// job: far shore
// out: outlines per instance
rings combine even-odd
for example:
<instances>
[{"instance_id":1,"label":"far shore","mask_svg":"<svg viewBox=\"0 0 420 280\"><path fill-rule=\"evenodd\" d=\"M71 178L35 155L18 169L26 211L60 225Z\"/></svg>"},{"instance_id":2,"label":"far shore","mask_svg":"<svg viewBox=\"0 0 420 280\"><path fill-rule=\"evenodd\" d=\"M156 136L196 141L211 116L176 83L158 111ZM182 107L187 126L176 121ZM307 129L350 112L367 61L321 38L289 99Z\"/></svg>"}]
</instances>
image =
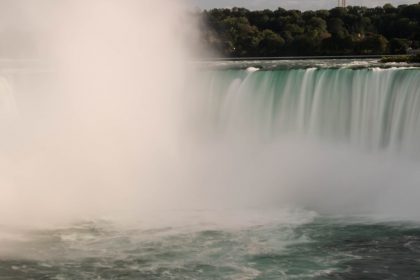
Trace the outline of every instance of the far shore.
<instances>
[{"instance_id":1,"label":"far shore","mask_svg":"<svg viewBox=\"0 0 420 280\"><path fill-rule=\"evenodd\" d=\"M381 59L385 58L401 57L401 55L385 55L387 56L381 55L335 55L331 56L293 56L271 57L227 57L205 58L201 60L206 61L246 61L253 60L258 61L281 60L308 60L331 59Z\"/></svg>"}]
</instances>

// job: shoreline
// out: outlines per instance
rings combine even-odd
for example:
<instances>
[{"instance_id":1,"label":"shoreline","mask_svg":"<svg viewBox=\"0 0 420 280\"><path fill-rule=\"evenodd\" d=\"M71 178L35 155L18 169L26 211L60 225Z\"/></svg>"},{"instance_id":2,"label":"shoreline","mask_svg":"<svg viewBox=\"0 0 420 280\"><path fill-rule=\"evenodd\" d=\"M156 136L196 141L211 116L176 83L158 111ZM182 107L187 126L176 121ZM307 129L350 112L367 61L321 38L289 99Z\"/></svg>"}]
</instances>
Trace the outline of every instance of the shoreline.
<instances>
[{"instance_id":1,"label":"shoreline","mask_svg":"<svg viewBox=\"0 0 420 280\"><path fill-rule=\"evenodd\" d=\"M334 56L295 56L273 57L222 57L208 58L204 58L199 61L210 61L274 61L279 60L277 61L288 60L311 60L334 59L381 59L385 57L398 57L402 55L338 55Z\"/></svg>"}]
</instances>

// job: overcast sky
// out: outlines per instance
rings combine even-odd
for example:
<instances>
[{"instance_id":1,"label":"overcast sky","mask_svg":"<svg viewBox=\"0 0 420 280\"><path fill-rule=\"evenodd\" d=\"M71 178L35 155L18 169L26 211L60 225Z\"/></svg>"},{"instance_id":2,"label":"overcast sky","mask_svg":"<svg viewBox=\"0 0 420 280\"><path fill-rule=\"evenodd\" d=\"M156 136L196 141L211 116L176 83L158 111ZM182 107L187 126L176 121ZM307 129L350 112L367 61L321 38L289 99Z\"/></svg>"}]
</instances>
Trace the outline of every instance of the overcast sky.
<instances>
[{"instance_id":1,"label":"overcast sky","mask_svg":"<svg viewBox=\"0 0 420 280\"><path fill-rule=\"evenodd\" d=\"M329 9L337 5L338 0L192 0L196 6L202 9L217 8L244 7L251 9L273 9L279 7L290 9L308 10L311 9ZM418 3L420 0L347 0L348 5L377 6L381 6L387 3L390 3L394 5Z\"/></svg>"}]
</instances>

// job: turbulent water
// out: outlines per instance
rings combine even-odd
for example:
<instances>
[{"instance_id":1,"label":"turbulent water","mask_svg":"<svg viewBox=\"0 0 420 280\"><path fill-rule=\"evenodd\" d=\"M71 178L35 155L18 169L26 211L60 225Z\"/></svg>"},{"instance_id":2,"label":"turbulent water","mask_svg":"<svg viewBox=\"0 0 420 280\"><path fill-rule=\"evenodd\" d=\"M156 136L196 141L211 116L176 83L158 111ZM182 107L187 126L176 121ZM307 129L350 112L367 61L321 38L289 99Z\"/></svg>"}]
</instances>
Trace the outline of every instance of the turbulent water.
<instances>
[{"instance_id":1,"label":"turbulent water","mask_svg":"<svg viewBox=\"0 0 420 280\"><path fill-rule=\"evenodd\" d=\"M238 216L232 215L229 226L205 222L206 213L196 213L200 220L190 219L187 225L172 227L154 227L150 228L140 225L129 229L104 222L89 222L77 224L70 227L36 231L2 231L2 247L0 257L0 279L269 279L420 279L420 227L414 224L404 223L374 222L370 220L342 218L324 218L309 212L284 210L276 213L269 213L254 211L242 213ZM243 215L248 215L247 220L239 217ZM231 215L225 212L223 218Z\"/></svg>"},{"instance_id":2,"label":"turbulent water","mask_svg":"<svg viewBox=\"0 0 420 280\"><path fill-rule=\"evenodd\" d=\"M413 67L386 67L370 61L289 61L285 62L222 62L204 66L198 82L192 85L196 104L194 124L196 141L210 151L201 155L204 159L196 159L198 176L203 179L195 184L205 198L217 200L220 204L205 202L203 198L201 207L185 210L188 206L183 205L174 210L148 213L132 213L129 221L112 218L89 220L70 225L34 227L0 225L0 279L267 279L420 279L420 228L417 202L419 198L417 187L420 180L418 175L420 148L420 69ZM31 88L9 72L0 82L0 118L15 118L19 113L19 101ZM337 156L336 150L345 151ZM324 147L334 147L332 152Z\"/></svg>"}]
</instances>

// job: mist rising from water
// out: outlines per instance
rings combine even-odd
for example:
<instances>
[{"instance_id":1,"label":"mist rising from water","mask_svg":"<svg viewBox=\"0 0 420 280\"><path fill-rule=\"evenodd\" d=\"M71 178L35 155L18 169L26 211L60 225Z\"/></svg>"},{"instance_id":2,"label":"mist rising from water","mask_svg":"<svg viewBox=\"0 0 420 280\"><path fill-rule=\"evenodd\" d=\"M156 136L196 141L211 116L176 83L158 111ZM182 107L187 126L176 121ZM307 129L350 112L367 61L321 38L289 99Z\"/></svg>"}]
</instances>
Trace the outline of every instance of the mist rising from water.
<instances>
[{"instance_id":1,"label":"mist rising from water","mask_svg":"<svg viewBox=\"0 0 420 280\"><path fill-rule=\"evenodd\" d=\"M418 199L420 192L417 187L420 182L418 154L420 137L418 125L420 114L417 81L420 73L414 69L352 69L342 65L340 69L281 69L265 71L256 69L238 70L211 70L204 73L203 78L198 84L203 90L200 124L205 156L202 156L202 183L207 191L205 197L227 207L244 206L265 207L292 205L330 214L375 215L391 217L418 219Z\"/></svg>"},{"instance_id":2,"label":"mist rising from water","mask_svg":"<svg viewBox=\"0 0 420 280\"><path fill-rule=\"evenodd\" d=\"M32 27L33 41L39 56L48 63L50 71L38 84L34 83L16 98L17 109L11 103L6 106L18 115L2 120L0 136L0 167L1 173L0 224L44 224L95 218L119 214L134 218L152 215L154 209L181 209L214 208L218 209L273 208L291 205L334 213L387 213L405 216L417 213L417 165L381 154L365 154L343 145L339 146L287 137L276 142L267 141L252 129L249 123L233 129L237 136L208 134L206 120L202 114L210 104L199 102L207 88L195 75L187 62L191 57L191 50L186 42L194 35L194 24L185 17L186 7L178 1L93 0L87 1L44 1L31 4L27 1L2 2L3 8L12 7L20 16L10 18L10 26L22 28ZM185 84L198 81L198 86L187 92Z\"/></svg>"},{"instance_id":3,"label":"mist rising from water","mask_svg":"<svg viewBox=\"0 0 420 280\"><path fill-rule=\"evenodd\" d=\"M183 88L189 55L186 37L195 35L186 31L191 23L186 16L186 6L180 1L91 0L87 1L45 1L33 3L26 1L2 1L1 8L16 12L16 19L9 22L14 29L31 29L38 54L48 65L51 71L39 87L34 83L33 88L18 100L19 117L2 122L0 160L2 194L0 198L1 223L38 223L95 217L129 209L136 215L147 207L168 206L177 196L187 184L184 180L187 153L183 149L186 143L181 124L184 110Z\"/></svg>"}]
</instances>

